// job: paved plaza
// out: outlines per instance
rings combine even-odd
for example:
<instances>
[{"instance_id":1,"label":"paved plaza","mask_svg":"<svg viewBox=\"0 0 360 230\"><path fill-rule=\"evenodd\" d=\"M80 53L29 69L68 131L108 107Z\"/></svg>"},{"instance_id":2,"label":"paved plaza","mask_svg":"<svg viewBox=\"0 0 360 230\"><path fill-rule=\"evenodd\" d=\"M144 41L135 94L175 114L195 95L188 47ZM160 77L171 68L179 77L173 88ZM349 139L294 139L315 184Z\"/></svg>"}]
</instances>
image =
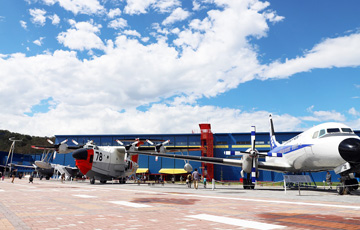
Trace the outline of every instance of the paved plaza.
<instances>
[{"instance_id":1,"label":"paved plaza","mask_svg":"<svg viewBox=\"0 0 360 230\"><path fill-rule=\"evenodd\" d=\"M298 190L289 190L285 191L280 187L265 187L258 186L256 190L245 190L236 185L218 185L214 191L209 184L206 190L201 185L198 190L190 189L185 185L175 184L156 185L140 184L98 184L92 185L88 182L68 182L62 183L58 180L42 181L35 179L33 184L28 183L26 178L21 180L17 178L13 184L9 178L0 182L0 193L1 197L0 212L0 229L125 229L129 230L146 229L186 229L190 230L197 229L360 229L360 193L342 196L338 195L335 190L330 191L319 188L315 190L301 190L300 195Z\"/></svg>"}]
</instances>

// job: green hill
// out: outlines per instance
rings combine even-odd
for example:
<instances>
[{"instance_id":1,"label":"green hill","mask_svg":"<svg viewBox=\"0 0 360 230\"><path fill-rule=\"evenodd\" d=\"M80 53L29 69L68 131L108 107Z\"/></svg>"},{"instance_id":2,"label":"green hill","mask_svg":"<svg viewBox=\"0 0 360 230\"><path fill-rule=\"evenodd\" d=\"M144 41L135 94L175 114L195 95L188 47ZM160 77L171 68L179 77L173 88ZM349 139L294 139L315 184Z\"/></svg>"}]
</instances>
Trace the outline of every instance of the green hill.
<instances>
[{"instance_id":1,"label":"green hill","mask_svg":"<svg viewBox=\"0 0 360 230\"><path fill-rule=\"evenodd\" d=\"M17 140L21 140L20 142L16 142L15 147L15 153L26 154L30 154L39 153L42 151L40 150L32 149L31 146L34 145L45 145L50 146L50 145L47 141L47 139L51 139L53 142L55 139L55 137L40 137L27 135L16 133L11 132L6 130L0 130L0 151L9 152L12 142L8 139L13 137L13 138Z\"/></svg>"}]
</instances>

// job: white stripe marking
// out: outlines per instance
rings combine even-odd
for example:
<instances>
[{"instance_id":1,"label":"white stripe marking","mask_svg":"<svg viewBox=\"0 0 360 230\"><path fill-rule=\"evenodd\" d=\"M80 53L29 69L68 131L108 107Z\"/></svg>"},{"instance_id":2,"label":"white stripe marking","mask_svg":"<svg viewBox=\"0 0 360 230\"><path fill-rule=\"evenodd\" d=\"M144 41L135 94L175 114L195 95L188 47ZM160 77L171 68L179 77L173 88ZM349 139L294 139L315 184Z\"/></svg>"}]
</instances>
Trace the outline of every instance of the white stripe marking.
<instances>
[{"instance_id":1,"label":"white stripe marking","mask_svg":"<svg viewBox=\"0 0 360 230\"><path fill-rule=\"evenodd\" d=\"M258 229L274 229L283 228L286 226L270 224L253 221L237 219L233 218L219 216L204 214L197 214L199 215L187 216L188 217L193 218L201 220L205 220L215 222L237 226L249 228Z\"/></svg>"},{"instance_id":2,"label":"white stripe marking","mask_svg":"<svg viewBox=\"0 0 360 230\"><path fill-rule=\"evenodd\" d=\"M213 196L186 194L178 194L162 192L149 191L145 191L130 189L108 188L103 187L99 190L107 190L124 191L128 191L140 193L155 194L163 194L175 196L190 197L196 197L209 198L225 200L231 200L244 201L255 202L268 203L285 204L302 205L309 206L330 207L348 209L354 209L356 210L360 209L360 206L346 205L327 204L321 203L317 203L295 202L290 201L274 200L269 200L257 199L243 198L229 197Z\"/></svg>"},{"instance_id":3,"label":"white stripe marking","mask_svg":"<svg viewBox=\"0 0 360 230\"><path fill-rule=\"evenodd\" d=\"M107 202L120 205L128 206L129 207L140 208L153 207L149 205L136 203L124 201L109 201Z\"/></svg>"},{"instance_id":4,"label":"white stripe marking","mask_svg":"<svg viewBox=\"0 0 360 230\"><path fill-rule=\"evenodd\" d=\"M200 215L188 216L187 217L203 220L211 221L219 223L226 224L243 227L257 229L270 229L285 228L285 226L273 224L268 224L255 221L237 219L228 217L210 215L206 214L198 214Z\"/></svg>"},{"instance_id":5,"label":"white stripe marking","mask_svg":"<svg viewBox=\"0 0 360 230\"><path fill-rule=\"evenodd\" d=\"M72 195L74 196L82 198L96 198L96 196L86 195Z\"/></svg>"}]
</instances>

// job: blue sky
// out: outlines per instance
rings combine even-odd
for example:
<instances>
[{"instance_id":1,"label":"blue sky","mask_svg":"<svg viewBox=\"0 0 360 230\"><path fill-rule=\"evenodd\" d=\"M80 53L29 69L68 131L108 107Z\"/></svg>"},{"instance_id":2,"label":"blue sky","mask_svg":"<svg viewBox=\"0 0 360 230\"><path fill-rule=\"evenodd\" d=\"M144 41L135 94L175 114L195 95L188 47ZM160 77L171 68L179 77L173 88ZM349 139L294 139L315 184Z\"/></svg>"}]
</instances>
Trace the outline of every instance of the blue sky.
<instances>
[{"instance_id":1,"label":"blue sky","mask_svg":"<svg viewBox=\"0 0 360 230\"><path fill-rule=\"evenodd\" d=\"M359 1L315 1L203 0L0 0L0 104L3 108L0 121L0 128L35 135L135 133L187 133L198 130L198 123L210 122L214 132L248 132L251 125L257 126L257 131L268 131L268 114L273 113L276 131L303 130L319 123L332 121L344 123L355 129L360 129L360 32Z\"/></svg>"}]
</instances>

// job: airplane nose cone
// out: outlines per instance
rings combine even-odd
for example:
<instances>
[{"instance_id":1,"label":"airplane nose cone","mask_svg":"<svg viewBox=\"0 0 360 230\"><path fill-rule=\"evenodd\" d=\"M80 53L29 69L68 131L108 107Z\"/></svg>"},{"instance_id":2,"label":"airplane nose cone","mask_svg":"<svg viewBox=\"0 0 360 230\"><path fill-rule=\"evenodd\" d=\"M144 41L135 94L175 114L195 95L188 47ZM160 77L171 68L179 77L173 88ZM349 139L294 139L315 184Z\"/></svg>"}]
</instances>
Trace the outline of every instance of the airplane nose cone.
<instances>
[{"instance_id":1,"label":"airplane nose cone","mask_svg":"<svg viewBox=\"0 0 360 230\"><path fill-rule=\"evenodd\" d=\"M351 163L360 163L360 139L353 138L349 138L344 140L339 144L339 152L342 158L348 162Z\"/></svg>"},{"instance_id":2,"label":"airplane nose cone","mask_svg":"<svg viewBox=\"0 0 360 230\"><path fill-rule=\"evenodd\" d=\"M73 152L72 156L77 160L87 160L88 154L88 153L87 149L82 149L84 148L80 149L79 149Z\"/></svg>"}]
</instances>

